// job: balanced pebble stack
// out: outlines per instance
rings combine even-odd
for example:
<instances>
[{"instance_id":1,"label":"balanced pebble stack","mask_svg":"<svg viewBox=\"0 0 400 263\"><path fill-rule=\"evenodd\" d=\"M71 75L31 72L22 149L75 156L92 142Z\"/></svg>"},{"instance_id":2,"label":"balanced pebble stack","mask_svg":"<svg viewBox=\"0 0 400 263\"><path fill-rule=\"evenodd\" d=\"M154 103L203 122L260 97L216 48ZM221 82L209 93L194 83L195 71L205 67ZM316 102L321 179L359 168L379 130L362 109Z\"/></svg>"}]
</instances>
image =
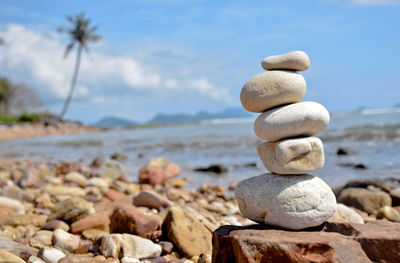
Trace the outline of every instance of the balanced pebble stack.
<instances>
[{"instance_id":1,"label":"balanced pebble stack","mask_svg":"<svg viewBox=\"0 0 400 263\"><path fill-rule=\"evenodd\" d=\"M307 70L311 62L305 52L295 51L286 54L267 57L262 62L262 67L267 71L254 76L243 86L240 97L243 107L250 112L261 113L255 121L254 130L257 136L266 141L258 145L257 150L261 160L267 169L272 172L243 180L236 186L235 193L241 213L253 221L290 229L302 229L320 225L334 214L336 209L336 199L330 187L321 179L307 173L322 169L325 160L323 146L320 139L313 136L319 133L328 125L330 118L328 111L319 103L307 101L301 103L306 91L306 82L302 75L297 72Z\"/></svg>"}]
</instances>

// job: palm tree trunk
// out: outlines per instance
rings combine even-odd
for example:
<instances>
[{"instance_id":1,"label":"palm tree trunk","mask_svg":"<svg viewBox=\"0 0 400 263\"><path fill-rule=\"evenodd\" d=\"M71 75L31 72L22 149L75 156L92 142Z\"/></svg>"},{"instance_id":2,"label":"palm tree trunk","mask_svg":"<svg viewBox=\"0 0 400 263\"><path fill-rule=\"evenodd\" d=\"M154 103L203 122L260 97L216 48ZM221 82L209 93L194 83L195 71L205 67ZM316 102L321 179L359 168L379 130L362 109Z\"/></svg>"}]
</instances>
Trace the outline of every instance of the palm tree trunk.
<instances>
[{"instance_id":1,"label":"palm tree trunk","mask_svg":"<svg viewBox=\"0 0 400 263\"><path fill-rule=\"evenodd\" d=\"M59 116L62 120L66 113L72 98L76 85L78 75L79 71L81 56L82 51L82 47L83 46L79 45L77 53L76 61L75 65L74 72L72 80L71 85L68 96L64 104L63 110L62 111Z\"/></svg>"}]
</instances>

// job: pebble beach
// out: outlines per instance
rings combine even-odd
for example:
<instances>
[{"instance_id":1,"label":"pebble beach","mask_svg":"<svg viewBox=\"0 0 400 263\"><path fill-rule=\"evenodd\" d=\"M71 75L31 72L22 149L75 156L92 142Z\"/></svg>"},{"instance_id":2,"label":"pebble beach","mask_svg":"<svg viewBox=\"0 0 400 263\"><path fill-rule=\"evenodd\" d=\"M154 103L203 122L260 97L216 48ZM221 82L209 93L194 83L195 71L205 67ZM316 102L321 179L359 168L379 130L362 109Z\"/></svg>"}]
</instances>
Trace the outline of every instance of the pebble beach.
<instances>
[{"instance_id":1,"label":"pebble beach","mask_svg":"<svg viewBox=\"0 0 400 263\"><path fill-rule=\"evenodd\" d=\"M236 201L230 192L234 189L233 185L229 188L208 184L203 185L197 189L186 188L187 179L180 177L180 166L160 157L143 164L136 179L132 180L128 179L123 165L115 160L104 161L97 159L89 166L85 166L78 162L60 162L56 163L36 162L31 160L19 161L2 160L0 166L0 182L2 187L0 199L0 251L2 259L6 262L45 262L49 263L66 262L211 262L212 246L212 232L222 225L234 225L239 226L255 224L240 214ZM377 221L400 221L400 180L381 180L354 181L341 188L333 189L340 204L336 213L330 220L336 222L364 223Z\"/></svg>"}]
</instances>

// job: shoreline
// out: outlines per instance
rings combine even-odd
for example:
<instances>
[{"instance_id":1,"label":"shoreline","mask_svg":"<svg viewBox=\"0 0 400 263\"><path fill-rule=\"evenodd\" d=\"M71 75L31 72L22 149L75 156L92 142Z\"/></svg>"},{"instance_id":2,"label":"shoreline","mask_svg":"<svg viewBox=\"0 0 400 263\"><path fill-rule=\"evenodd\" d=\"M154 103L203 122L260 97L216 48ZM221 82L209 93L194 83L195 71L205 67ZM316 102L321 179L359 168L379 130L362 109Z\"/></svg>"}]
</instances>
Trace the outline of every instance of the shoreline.
<instances>
[{"instance_id":1,"label":"shoreline","mask_svg":"<svg viewBox=\"0 0 400 263\"><path fill-rule=\"evenodd\" d=\"M78 134L94 132L105 131L106 129L94 126L86 126L81 124L75 123L63 123L51 124L47 125L42 123L33 124L28 123L24 124L0 125L0 142L5 141L15 140L28 138L50 136L54 135L73 134Z\"/></svg>"}]
</instances>

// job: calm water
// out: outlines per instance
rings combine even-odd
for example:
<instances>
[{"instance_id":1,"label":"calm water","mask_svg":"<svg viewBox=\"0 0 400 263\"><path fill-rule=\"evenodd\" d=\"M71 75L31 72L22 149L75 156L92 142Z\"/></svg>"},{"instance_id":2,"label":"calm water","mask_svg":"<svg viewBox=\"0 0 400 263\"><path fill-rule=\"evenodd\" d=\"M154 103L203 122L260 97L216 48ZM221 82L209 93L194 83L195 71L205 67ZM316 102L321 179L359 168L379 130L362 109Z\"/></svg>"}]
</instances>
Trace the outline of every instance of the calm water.
<instances>
[{"instance_id":1,"label":"calm water","mask_svg":"<svg viewBox=\"0 0 400 263\"><path fill-rule=\"evenodd\" d=\"M54 136L43 138L36 138L0 143L0 157L16 159L32 159L40 161L81 160L84 164L88 164L96 157L108 158L113 152L122 152L128 156L127 160L123 162L128 172L128 176L133 179L137 178L138 169L148 160L153 157L164 156L179 164L182 169L182 176L188 177L193 180L192 186L196 186L202 183L210 183L226 185L235 180L257 175L266 171L258 157L255 146L262 141L253 134L253 125L254 119L229 119L212 121L202 123L153 128L142 128L127 130L119 130L90 134ZM351 179L377 177L400 177L400 108L390 109L368 110L349 112L335 113L331 115L331 122L326 130L318 136L323 140L325 149L326 159L325 168L312 174L322 177L330 186L337 186ZM215 176L193 172L193 168L209 165L213 163L222 163L228 167L229 171L226 175ZM350 154L345 156L337 156L336 152L339 147L345 148ZM348 164L365 164L368 169L355 169ZM256 167L245 164L256 163ZM140 154L145 156L139 159Z\"/></svg>"}]
</instances>

